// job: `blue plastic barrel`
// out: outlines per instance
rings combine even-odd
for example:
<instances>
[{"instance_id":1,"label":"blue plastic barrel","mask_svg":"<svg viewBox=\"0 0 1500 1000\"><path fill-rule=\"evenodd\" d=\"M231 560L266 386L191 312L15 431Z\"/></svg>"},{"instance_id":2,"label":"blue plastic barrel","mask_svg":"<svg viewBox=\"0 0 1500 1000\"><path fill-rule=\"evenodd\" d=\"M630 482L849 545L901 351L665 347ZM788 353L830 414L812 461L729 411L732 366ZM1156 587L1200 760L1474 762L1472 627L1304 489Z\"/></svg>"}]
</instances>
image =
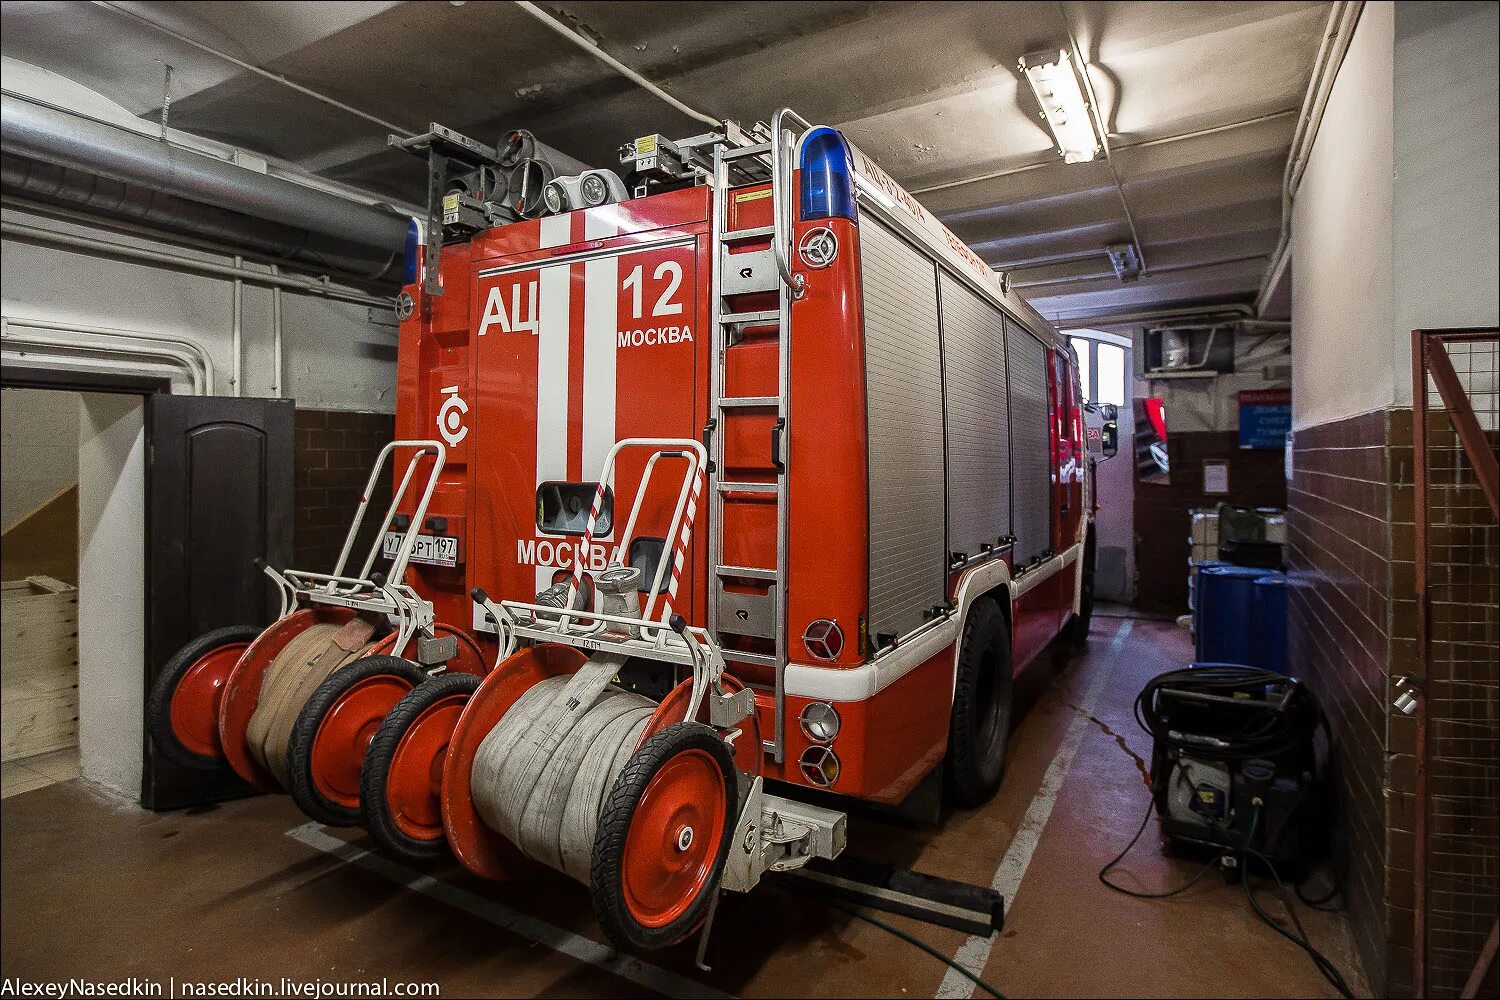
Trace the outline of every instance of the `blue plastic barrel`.
<instances>
[{"instance_id":1,"label":"blue plastic barrel","mask_svg":"<svg viewBox=\"0 0 1500 1000\"><path fill-rule=\"evenodd\" d=\"M1206 566L1199 571L1197 595L1196 661L1253 665L1258 652L1258 643L1255 637L1255 581L1267 575L1270 571L1260 568L1225 565Z\"/></svg>"},{"instance_id":2,"label":"blue plastic barrel","mask_svg":"<svg viewBox=\"0 0 1500 1000\"><path fill-rule=\"evenodd\" d=\"M1287 654L1287 579L1283 573L1275 572L1266 574L1253 582L1254 598L1254 635L1257 647L1254 665L1282 674L1288 673Z\"/></svg>"}]
</instances>

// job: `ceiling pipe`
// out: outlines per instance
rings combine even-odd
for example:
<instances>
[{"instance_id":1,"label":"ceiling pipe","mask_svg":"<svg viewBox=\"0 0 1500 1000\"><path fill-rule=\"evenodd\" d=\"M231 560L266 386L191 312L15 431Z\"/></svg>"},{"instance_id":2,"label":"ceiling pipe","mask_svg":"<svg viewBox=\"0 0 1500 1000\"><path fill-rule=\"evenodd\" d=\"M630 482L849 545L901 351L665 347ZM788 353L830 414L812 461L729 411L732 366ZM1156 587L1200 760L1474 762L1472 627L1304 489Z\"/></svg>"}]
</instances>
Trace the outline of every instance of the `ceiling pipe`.
<instances>
[{"instance_id":1,"label":"ceiling pipe","mask_svg":"<svg viewBox=\"0 0 1500 1000\"><path fill-rule=\"evenodd\" d=\"M0 134L7 156L20 156L159 191L180 198L338 240L373 255L367 278L393 278L401 272L410 218L261 173L33 101L5 93Z\"/></svg>"},{"instance_id":2,"label":"ceiling pipe","mask_svg":"<svg viewBox=\"0 0 1500 1000\"><path fill-rule=\"evenodd\" d=\"M148 334L134 331L67 322L0 315L0 343L24 355L24 346L29 345L74 353L110 355L165 363L186 372L194 395L214 395L214 369L210 357L199 343L182 338ZM30 332L18 332L17 327Z\"/></svg>"},{"instance_id":3,"label":"ceiling pipe","mask_svg":"<svg viewBox=\"0 0 1500 1000\"><path fill-rule=\"evenodd\" d=\"M1108 272L1099 272L1070 275L1026 281L1015 281L1010 284L1017 289L1082 283L1086 282L1117 278L1117 274L1112 270ZM1152 271L1152 275L1168 274L1264 259L1267 254L1257 253L1205 261L1161 266Z\"/></svg>"},{"instance_id":4,"label":"ceiling pipe","mask_svg":"<svg viewBox=\"0 0 1500 1000\"><path fill-rule=\"evenodd\" d=\"M1297 114L1297 109L1293 108L1266 114L1243 120L1142 141L1112 145L1112 151L1142 149L1204 137L1256 125ZM1003 170L910 189L910 193L917 195L977 184L1055 166L1059 162L1055 154L1046 159Z\"/></svg>"},{"instance_id":5,"label":"ceiling pipe","mask_svg":"<svg viewBox=\"0 0 1500 1000\"><path fill-rule=\"evenodd\" d=\"M1283 175L1280 234L1256 299L1256 313L1265 311L1275 287L1279 284L1290 261L1292 212L1295 195L1308 162L1319 127L1341 65L1347 53L1364 6L1363 0L1339 0L1332 7L1294 133Z\"/></svg>"},{"instance_id":6,"label":"ceiling pipe","mask_svg":"<svg viewBox=\"0 0 1500 1000\"><path fill-rule=\"evenodd\" d=\"M719 127L722 123L721 119L708 115L689 106L649 79L612 56L586 37L532 3L525 0L516 0L516 5L546 26L688 117L713 127Z\"/></svg>"},{"instance_id":7,"label":"ceiling pipe","mask_svg":"<svg viewBox=\"0 0 1500 1000\"><path fill-rule=\"evenodd\" d=\"M212 276L241 280L250 284L279 288L385 309L393 308L393 300L342 288L323 281L297 276L238 270L232 266L150 249L135 247L81 235L59 232L25 224L6 221L0 223L0 236L156 265Z\"/></svg>"},{"instance_id":8,"label":"ceiling pipe","mask_svg":"<svg viewBox=\"0 0 1500 1000\"><path fill-rule=\"evenodd\" d=\"M8 154L0 162L0 188L5 206L95 227L103 225L147 238L229 256L238 254L286 263L308 272L336 274L345 280L370 281L368 271L389 268L389 255L374 250L363 254L343 241L167 194L140 184L127 183L74 168Z\"/></svg>"},{"instance_id":9,"label":"ceiling pipe","mask_svg":"<svg viewBox=\"0 0 1500 1000\"><path fill-rule=\"evenodd\" d=\"M994 264L991 265L994 270L1002 272L1011 272L1075 262L1108 256L1108 250L1103 247L1091 249L1049 256L1026 259L1015 262Z\"/></svg>"},{"instance_id":10,"label":"ceiling pipe","mask_svg":"<svg viewBox=\"0 0 1500 1000\"><path fill-rule=\"evenodd\" d=\"M1182 307L1119 313L1103 312L1054 317L1053 322L1060 330L1088 329L1098 326L1119 326L1154 323L1161 320L1208 319L1233 315L1243 320L1253 319L1256 315L1249 304L1231 303L1214 306Z\"/></svg>"}]
</instances>

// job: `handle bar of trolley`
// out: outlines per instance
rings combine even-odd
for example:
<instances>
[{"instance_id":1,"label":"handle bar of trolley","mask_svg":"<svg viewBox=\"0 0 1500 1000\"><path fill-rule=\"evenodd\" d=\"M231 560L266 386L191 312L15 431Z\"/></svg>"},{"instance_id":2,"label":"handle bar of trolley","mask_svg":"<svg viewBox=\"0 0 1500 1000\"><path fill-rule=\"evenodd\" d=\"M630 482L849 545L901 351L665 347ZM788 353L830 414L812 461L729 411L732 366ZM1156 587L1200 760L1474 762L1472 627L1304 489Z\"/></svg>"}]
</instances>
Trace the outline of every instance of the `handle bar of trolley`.
<instances>
[{"instance_id":1,"label":"handle bar of trolley","mask_svg":"<svg viewBox=\"0 0 1500 1000\"><path fill-rule=\"evenodd\" d=\"M394 558L389 579L398 583L402 581L417 537L446 459L446 449L442 442L434 440L393 440L383 448L378 456L361 497L359 505L333 572L329 575L328 591L333 594L338 583L351 579L344 576L345 567L369 506L370 499L386 461L397 448L410 447L419 449L409 461L399 486L394 492L380 531L376 536L357 579L367 581L382 546L385 525L389 525L405 495L421 459L428 453L434 455L425 490Z\"/></svg>"},{"instance_id":2,"label":"handle bar of trolley","mask_svg":"<svg viewBox=\"0 0 1500 1000\"><path fill-rule=\"evenodd\" d=\"M647 463L618 546L622 554L628 553L639 511L657 461L664 457L679 457L687 460L688 465L665 539L668 543L657 568L641 618L649 623L676 548L683 517L699 472L707 465L707 452L700 441L684 438L626 438L615 443L606 456L600 476L598 491L600 496L611 480L618 454L628 448L648 447L657 449ZM596 515L592 510L583 545L579 546L577 560L567 597L567 607L559 618L560 627L567 630L574 615L569 613L580 581L583 553L592 539ZM662 624L647 624L652 631L662 628Z\"/></svg>"}]
</instances>

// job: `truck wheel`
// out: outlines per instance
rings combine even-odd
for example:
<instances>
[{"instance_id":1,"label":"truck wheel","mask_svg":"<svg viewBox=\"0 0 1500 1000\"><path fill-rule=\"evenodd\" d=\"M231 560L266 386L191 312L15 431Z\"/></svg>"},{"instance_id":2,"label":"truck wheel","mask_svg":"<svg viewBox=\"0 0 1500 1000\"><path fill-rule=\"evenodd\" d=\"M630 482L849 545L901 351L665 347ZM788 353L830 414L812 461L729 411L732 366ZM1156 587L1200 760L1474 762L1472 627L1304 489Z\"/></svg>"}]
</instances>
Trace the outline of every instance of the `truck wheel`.
<instances>
[{"instance_id":1,"label":"truck wheel","mask_svg":"<svg viewBox=\"0 0 1500 1000\"><path fill-rule=\"evenodd\" d=\"M146 724L154 744L164 757L180 765L197 770L210 771L220 768L225 763L218 733L219 704L226 679L243 652L263 629L251 626L229 626L208 632L191 641L175 653L163 668L151 690L147 705Z\"/></svg>"},{"instance_id":2,"label":"truck wheel","mask_svg":"<svg viewBox=\"0 0 1500 1000\"><path fill-rule=\"evenodd\" d=\"M468 700L478 688L481 678L472 674L450 673L423 682L398 702L382 722L366 753L362 772L360 806L363 826L385 853L406 862L422 862L448 854L441 805L441 779L452 734Z\"/></svg>"},{"instance_id":3,"label":"truck wheel","mask_svg":"<svg viewBox=\"0 0 1500 1000\"><path fill-rule=\"evenodd\" d=\"M961 643L945 767L947 797L954 806L976 807L990 800L1001 785L1011 717L1013 672L1010 628L997 601L987 597L975 601L968 611Z\"/></svg>"},{"instance_id":4,"label":"truck wheel","mask_svg":"<svg viewBox=\"0 0 1500 1000\"><path fill-rule=\"evenodd\" d=\"M1085 649L1090 629L1095 600L1096 550L1094 531L1090 530L1087 535L1082 558L1082 580L1080 586L1080 610L1073 615L1063 629L1062 636L1064 643L1076 652Z\"/></svg>"},{"instance_id":5,"label":"truck wheel","mask_svg":"<svg viewBox=\"0 0 1500 1000\"><path fill-rule=\"evenodd\" d=\"M338 669L316 688L299 712L289 737L287 761L290 794L300 809L311 818L330 826L351 826L360 822L360 781L366 751L382 721L401 699L427 678L418 664L395 656L378 655L361 658Z\"/></svg>"}]
</instances>

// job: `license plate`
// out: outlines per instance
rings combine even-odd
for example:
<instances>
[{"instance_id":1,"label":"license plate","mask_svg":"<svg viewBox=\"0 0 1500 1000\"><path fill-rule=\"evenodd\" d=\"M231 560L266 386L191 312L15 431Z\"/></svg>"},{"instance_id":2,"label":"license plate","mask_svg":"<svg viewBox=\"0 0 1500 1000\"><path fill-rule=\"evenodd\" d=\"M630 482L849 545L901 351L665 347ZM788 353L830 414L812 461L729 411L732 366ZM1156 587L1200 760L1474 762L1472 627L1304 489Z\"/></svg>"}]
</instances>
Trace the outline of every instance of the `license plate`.
<instances>
[{"instance_id":1,"label":"license plate","mask_svg":"<svg viewBox=\"0 0 1500 1000\"><path fill-rule=\"evenodd\" d=\"M453 536L438 536L419 533L414 540L409 561L413 563L452 567L458 564L458 539ZM395 558L404 537L404 533L391 531L385 534L383 540L383 553L386 558Z\"/></svg>"}]
</instances>

